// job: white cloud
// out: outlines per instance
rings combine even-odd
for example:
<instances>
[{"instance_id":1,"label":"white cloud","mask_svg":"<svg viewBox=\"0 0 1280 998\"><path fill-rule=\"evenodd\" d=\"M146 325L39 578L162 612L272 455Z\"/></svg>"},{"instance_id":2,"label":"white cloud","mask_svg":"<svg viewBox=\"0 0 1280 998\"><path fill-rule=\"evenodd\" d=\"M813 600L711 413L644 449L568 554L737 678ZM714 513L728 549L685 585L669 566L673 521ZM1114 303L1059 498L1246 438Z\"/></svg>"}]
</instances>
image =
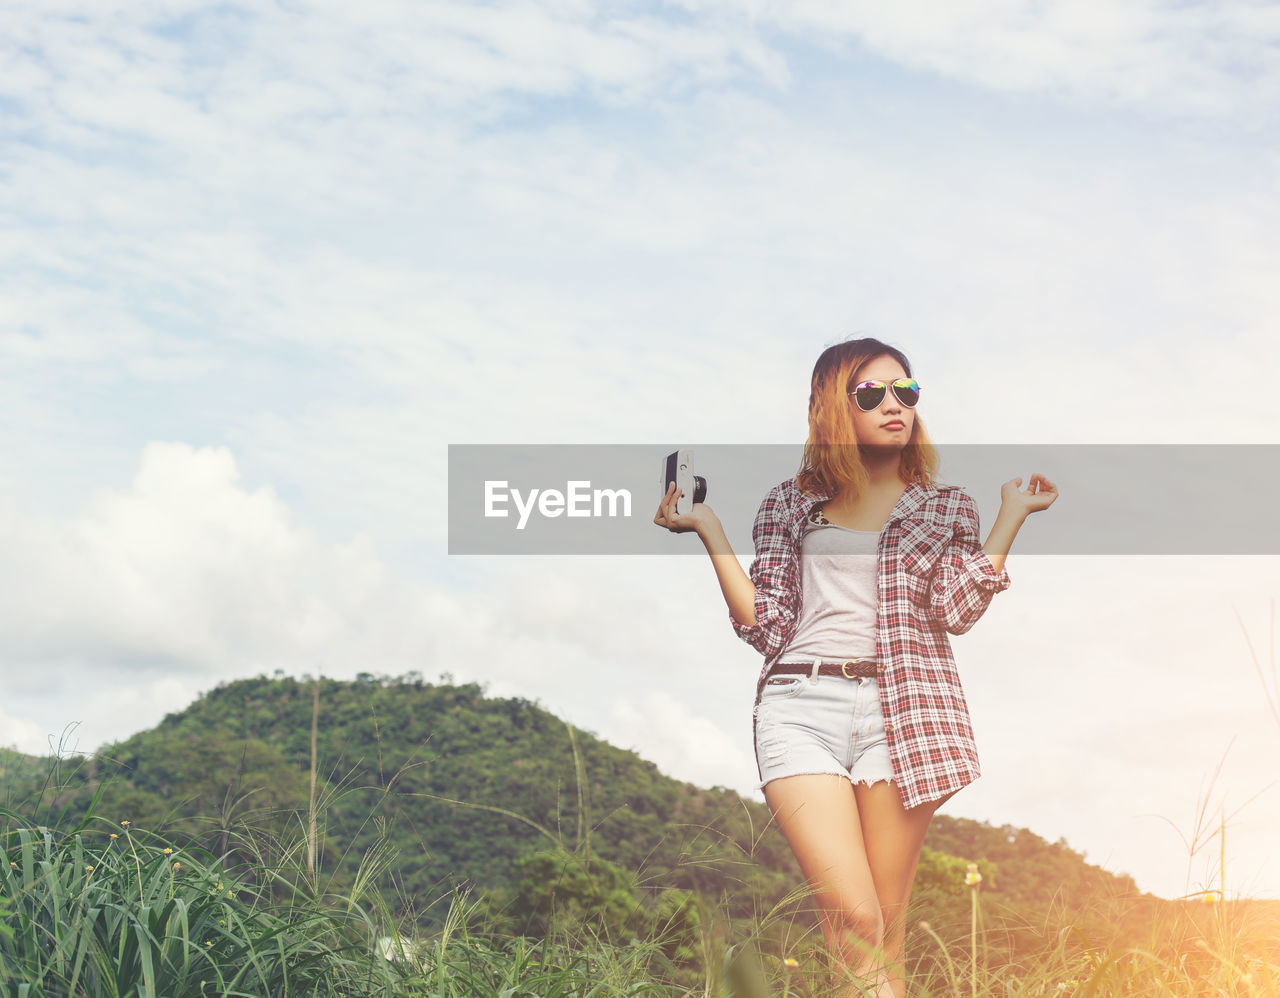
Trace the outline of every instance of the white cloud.
<instances>
[{"instance_id":1,"label":"white cloud","mask_svg":"<svg viewBox=\"0 0 1280 998\"><path fill-rule=\"evenodd\" d=\"M38 755L47 754L51 748L37 723L28 719L14 718L0 708L0 747L14 748L27 754Z\"/></svg>"},{"instance_id":2,"label":"white cloud","mask_svg":"<svg viewBox=\"0 0 1280 998\"><path fill-rule=\"evenodd\" d=\"M57 70L20 76L26 128L12 158L7 204L27 225L0 253L13 287L0 301L1 353L20 367L4 406L39 408L51 392L125 384L172 386L183 401L226 379L263 387L211 439L232 439L247 461L264 426L273 455L306 450L350 413L360 427L394 407L393 437L415 424L446 440L577 439L598 431L618 440L686 432L679 402L718 385L697 420L708 436L803 432L802 411L782 407L774 378L786 333L814 348L854 329L956 344L934 355L996 371L1035 335L1066 346L1031 393L1006 374L1026 434L1104 435L1118 416L1130 439L1196 432L1202 424L1182 407L1162 412L1131 394L1096 416L1031 406L1042 398L1078 396L1071 386L1093 362L1081 351L1142 341L1125 363L1162 386L1185 382L1187 357L1151 347L1210 328L1275 365L1267 318L1279 303L1271 274L1279 226L1261 158L1163 135L1144 154L1123 137L1093 149L1052 120L1023 134L927 111L889 90L882 104L838 83L788 97L721 88L709 46L725 25L767 50L774 23L918 40L924 50L984 54L985 25L1005 24L1012 37L1089 37L1098 59L1153 24L1149 7L931 6L929 17L862 5L702 7L678 26L644 13L609 22L581 4L514 6L514 20L550 48L522 40L495 8L379 5L353 22L342 7L219 14L193 4L138 6L98 20L13 15L16 60ZM524 107L485 117L493 95L570 94L595 72L602 88L642 87L672 112L660 131L642 115L613 117ZM662 66L600 67L584 37L644 37ZM441 102L423 80L448 73L484 97L479 107ZM1257 396L1245 430L1264 434L1276 402ZM415 44L458 45L454 60L414 59ZM682 66L697 83L686 101L671 96ZM803 402L807 357L794 361L794 397ZM1194 14L1181 7L1167 21L1172 38ZM957 430L974 439L984 425L976 418ZM1223 24L1259 14L1226 8ZM202 439L204 426L168 431ZM479 363L483 377L454 377Z\"/></svg>"},{"instance_id":3,"label":"white cloud","mask_svg":"<svg viewBox=\"0 0 1280 998\"><path fill-rule=\"evenodd\" d=\"M288 509L268 487L249 491L240 485L234 460L227 450L154 443L144 450L139 470L128 489L100 491L86 510L69 522L10 511L1 537L11 592L3 611L3 633L8 655L32 663L109 661L127 669L209 673L274 667L321 668L328 662L358 657L361 645L394 621L402 623L376 643L383 652L398 648L403 662L430 649L427 598L390 585L366 541L357 538L342 544L324 545L307 529L294 524ZM24 682L39 685L50 682L49 673L34 673Z\"/></svg>"},{"instance_id":4,"label":"white cloud","mask_svg":"<svg viewBox=\"0 0 1280 998\"><path fill-rule=\"evenodd\" d=\"M153 140L176 130L183 139L207 137L216 123L258 126L285 121L305 124L311 115L413 114L429 106L466 109L473 116L492 117L506 108L499 95L560 96L582 91L606 103L624 104L660 96L682 86L714 84L752 72L778 83L786 78L785 63L739 21L716 18L708 22L674 23L637 4L603 13L594 5L516 2L483 5L439 1L428 4L372 3L357 10L339 2L268 8L261 5L137 4L116 8L42 5L39 18L12 13L4 23L15 72L7 75L4 93L25 100L54 97L53 106ZM108 96L122 91L136 100L118 104Z\"/></svg>"},{"instance_id":5,"label":"white cloud","mask_svg":"<svg viewBox=\"0 0 1280 998\"><path fill-rule=\"evenodd\" d=\"M732 737L721 725L690 709L691 702L683 695L686 687L677 676L657 679L654 685L642 685L631 698L614 700L604 734L612 744L633 749L669 776L701 786L725 785L727 775L739 771L744 761L751 760L740 738Z\"/></svg>"},{"instance_id":6,"label":"white cloud","mask_svg":"<svg viewBox=\"0 0 1280 998\"><path fill-rule=\"evenodd\" d=\"M1269 106L1280 87L1280 74L1271 52L1280 35L1280 12L1271 4L1242 0L1185 3L1154 0L985 0L955 4L944 0L907 4L887 4L864 0L684 0L691 10L719 9L745 12L755 25L767 25L846 52L846 42L854 42L892 62L1000 91L1037 91L1085 101L1111 101L1167 112L1218 112Z\"/></svg>"}]
</instances>

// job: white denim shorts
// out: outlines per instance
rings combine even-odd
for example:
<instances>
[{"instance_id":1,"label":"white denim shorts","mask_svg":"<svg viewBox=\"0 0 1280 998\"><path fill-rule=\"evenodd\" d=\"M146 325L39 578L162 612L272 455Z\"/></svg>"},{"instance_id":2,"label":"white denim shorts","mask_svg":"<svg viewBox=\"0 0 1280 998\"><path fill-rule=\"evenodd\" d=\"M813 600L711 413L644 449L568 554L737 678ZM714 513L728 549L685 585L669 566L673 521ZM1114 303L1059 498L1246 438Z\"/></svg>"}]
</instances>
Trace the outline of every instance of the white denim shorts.
<instances>
[{"instance_id":1,"label":"white denim shorts","mask_svg":"<svg viewBox=\"0 0 1280 998\"><path fill-rule=\"evenodd\" d=\"M854 784L893 780L893 772L879 696L879 684L875 677L818 676L786 674L768 677L759 695L754 727L754 739L760 780L755 789L760 790L772 779L799 774L829 774L845 776Z\"/></svg>"}]
</instances>

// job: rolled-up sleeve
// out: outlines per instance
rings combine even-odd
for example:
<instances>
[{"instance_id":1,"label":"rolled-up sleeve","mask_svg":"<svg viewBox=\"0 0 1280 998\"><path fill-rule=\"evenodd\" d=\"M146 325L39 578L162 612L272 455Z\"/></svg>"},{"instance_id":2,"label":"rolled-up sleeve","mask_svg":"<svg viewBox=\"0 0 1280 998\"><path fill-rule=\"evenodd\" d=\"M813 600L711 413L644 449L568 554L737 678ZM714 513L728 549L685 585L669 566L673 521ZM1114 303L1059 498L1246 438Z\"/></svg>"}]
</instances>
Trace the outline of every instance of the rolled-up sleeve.
<instances>
[{"instance_id":1,"label":"rolled-up sleeve","mask_svg":"<svg viewBox=\"0 0 1280 998\"><path fill-rule=\"evenodd\" d=\"M788 506L781 486L776 486L766 497L760 506L753 525L754 559L750 567L749 576L755 588L754 605L755 624L746 626L729 614L730 621L737 635L768 658L781 651L794 626L796 610L796 584L797 570L795 546L789 528Z\"/></svg>"},{"instance_id":2,"label":"rolled-up sleeve","mask_svg":"<svg viewBox=\"0 0 1280 998\"><path fill-rule=\"evenodd\" d=\"M931 585L930 600L932 615L950 633L959 635L969 630L985 612L994 594L1010 587L1011 581L1006 569L996 572L990 559L980 546L978 513L974 500L966 492L958 491L953 535L942 555Z\"/></svg>"}]
</instances>

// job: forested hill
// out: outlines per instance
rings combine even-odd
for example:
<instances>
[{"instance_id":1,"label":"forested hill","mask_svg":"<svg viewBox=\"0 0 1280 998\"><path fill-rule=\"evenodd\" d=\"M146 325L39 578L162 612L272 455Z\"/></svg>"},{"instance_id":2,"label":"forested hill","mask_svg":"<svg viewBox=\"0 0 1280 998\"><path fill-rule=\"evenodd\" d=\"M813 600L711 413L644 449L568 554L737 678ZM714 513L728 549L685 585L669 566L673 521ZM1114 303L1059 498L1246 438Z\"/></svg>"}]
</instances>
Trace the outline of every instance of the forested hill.
<instances>
[{"instance_id":1,"label":"forested hill","mask_svg":"<svg viewBox=\"0 0 1280 998\"><path fill-rule=\"evenodd\" d=\"M515 898L530 853L555 847L582 848L630 873L638 890L679 886L733 907L771 904L800 882L798 866L764 806L721 787L703 788L667 777L636 753L614 747L523 699L487 698L479 684L428 683L416 674L395 678L361 674L354 682L258 677L221 685L155 728L104 749L78 766L64 759L60 776L64 788L43 806L72 820L102 783L97 814L222 852L244 847L246 829L296 837L307 827L313 707L318 705L316 728L321 867L349 881L369 850L381 841L391 859L378 882L405 907L422 908L465 880L496 899ZM1055 904L1078 908L1139 895L1132 880L1089 865L1063 842L1049 843L1027 830L942 816L931 827L917 883L920 895L964 899L963 864L976 861L984 874L983 895L1031 913ZM12 806L30 797L47 765L8 752L0 764L4 798Z\"/></svg>"}]
</instances>

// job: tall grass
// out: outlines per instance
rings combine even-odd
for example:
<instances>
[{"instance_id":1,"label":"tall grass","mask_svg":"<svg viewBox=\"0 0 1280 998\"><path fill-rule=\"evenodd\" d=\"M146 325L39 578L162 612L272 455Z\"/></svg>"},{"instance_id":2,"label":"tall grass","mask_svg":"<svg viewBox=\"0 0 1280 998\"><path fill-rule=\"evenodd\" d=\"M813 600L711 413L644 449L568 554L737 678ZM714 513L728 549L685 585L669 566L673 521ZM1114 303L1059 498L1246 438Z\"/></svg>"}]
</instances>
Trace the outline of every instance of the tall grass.
<instances>
[{"instance_id":1,"label":"tall grass","mask_svg":"<svg viewBox=\"0 0 1280 998\"><path fill-rule=\"evenodd\" d=\"M339 911L302 896L280 905L276 896L268 901L262 887L232 880L221 868L217 857L196 848L174 849L155 835L132 828L128 818L113 823L91 814L76 828L65 832L26 823L22 814L0 809L7 830L0 837L0 980L5 994L23 998L70 995L118 996L203 995L378 995L394 993L386 967L367 958L374 926L359 909ZM264 869L264 880L279 880Z\"/></svg>"},{"instance_id":2,"label":"tall grass","mask_svg":"<svg viewBox=\"0 0 1280 998\"><path fill-rule=\"evenodd\" d=\"M831 975L811 911L796 907L810 896L799 886L782 902L744 924L696 898L696 916L680 924L694 929L695 945L673 960L667 924L654 919L649 933L624 941L607 939L590 921L555 920L541 939L506 933L485 897L453 891L442 929L424 938L391 919L385 905L306 890L304 850L296 849L297 867L259 867L253 883L229 878L216 856L195 848L176 849L151 832L93 813L67 832L32 824L16 811L0 808L0 994L22 998L80 995L347 995L531 998L535 996L782 996L812 998L829 993ZM974 916L968 927L913 924L907 955L931 950L940 960L913 963L909 993L922 996L1199 995L1280 996L1275 929L1253 921L1238 903L1218 899L1184 904L1151 928L1148 946L1135 947L1095 938L1083 949L1073 937L1078 912L1060 911L1055 925L1026 927L1049 942L1032 956L1013 963L991 958L983 925L990 921L977 883L971 885Z\"/></svg>"}]
</instances>

